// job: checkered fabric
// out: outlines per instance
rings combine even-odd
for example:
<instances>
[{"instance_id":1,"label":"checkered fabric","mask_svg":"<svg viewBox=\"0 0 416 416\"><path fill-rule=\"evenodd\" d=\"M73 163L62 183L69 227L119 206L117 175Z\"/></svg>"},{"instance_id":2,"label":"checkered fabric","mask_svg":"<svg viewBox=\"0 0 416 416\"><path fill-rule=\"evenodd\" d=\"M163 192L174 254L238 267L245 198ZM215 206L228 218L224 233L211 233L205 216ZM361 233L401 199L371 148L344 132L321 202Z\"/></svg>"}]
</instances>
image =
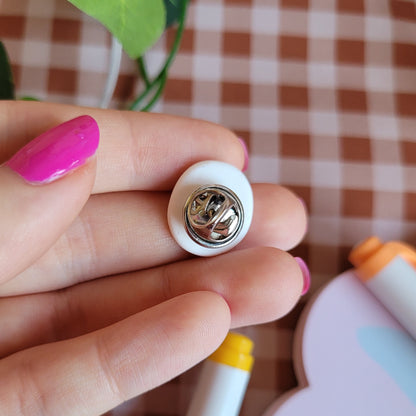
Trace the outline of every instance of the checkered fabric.
<instances>
[{"instance_id":1,"label":"checkered fabric","mask_svg":"<svg viewBox=\"0 0 416 416\"><path fill-rule=\"evenodd\" d=\"M374 233L385 239L399 239L415 244L416 236L416 8L412 0L193 0L181 49L171 70L164 97L157 106L156 111L205 119L222 124L235 131L248 143L250 154L249 178L254 182L262 181L284 184L298 193L304 200L310 211L310 226L305 241L293 252L306 260L312 272L313 282L309 296L338 273L349 267L346 258L351 246ZM96 106L105 80L109 57L110 37L101 25L79 12L64 0L0 0L0 35L10 54L19 95L33 95L44 100ZM279 322L243 329L256 343L256 362L241 414L245 416L259 416L276 397L296 385L291 358L293 331L306 298L291 314ZM125 404L111 414L115 416L176 416L185 414L200 370L198 366L169 383ZM120 107L142 87L137 80L135 64L124 55L120 77L112 106ZM156 72L174 38L174 31L168 31L146 57L150 70Z\"/></svg>"}]
</instances>

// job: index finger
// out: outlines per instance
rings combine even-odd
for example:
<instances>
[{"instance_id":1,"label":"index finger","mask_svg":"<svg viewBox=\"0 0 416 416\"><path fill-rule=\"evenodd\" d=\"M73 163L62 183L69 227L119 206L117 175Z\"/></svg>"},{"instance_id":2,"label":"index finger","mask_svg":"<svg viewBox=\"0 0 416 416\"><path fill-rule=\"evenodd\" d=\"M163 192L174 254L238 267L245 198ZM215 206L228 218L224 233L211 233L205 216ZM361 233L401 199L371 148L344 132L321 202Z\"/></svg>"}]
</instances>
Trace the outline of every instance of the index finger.
<instances>
[{"instance_id":1,"label":"index finger","mask_svg":"<svg viewBox=\"0 0 416 416\"><path fill-rule=\"evenodd\" d=\"M100 129L101 142L97 157L97 174L92 193L100 193L127 190L168 190L172 188L178 177L187 167L201 160L217 160L229 163L241 169L244 163L244 151L235 135L227 129L209 122L168 115L99 109L48 103L17 101L2 101L0 105L0 163L8 159L14 152L40 133L65 121L84 114L89 114L97 121Z\"/></svg>"}]
</instances>

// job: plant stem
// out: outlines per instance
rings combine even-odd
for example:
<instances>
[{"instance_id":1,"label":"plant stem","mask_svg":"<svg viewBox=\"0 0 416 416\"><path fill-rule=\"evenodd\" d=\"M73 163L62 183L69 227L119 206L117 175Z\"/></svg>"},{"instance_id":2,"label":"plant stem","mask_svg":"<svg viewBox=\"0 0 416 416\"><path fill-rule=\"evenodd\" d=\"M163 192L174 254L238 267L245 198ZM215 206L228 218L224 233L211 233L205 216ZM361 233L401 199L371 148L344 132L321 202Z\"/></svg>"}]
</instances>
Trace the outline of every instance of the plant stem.
<instances>
[{"instance_id":1,"label":"plant stem","mask_svg":"<svg viewBox=\"0 0 416 416\"><path fill-rule=\"evenodd\" d=\"M120 42L112 35L112 42L110 56L110 63L107 76L106 82L103 91L102 96L98 104L98 108L108 108L114 93L117 83L119 76L121 62L122 56L122 46Z\"/></svg>"},{"instance_id":2,"label":"plant stem","mask_svg":"<svg viewBox=\"0 0 416 416\"><path fill-rule=\"evenodd\" d=\"M166 84L167 78L167 72L165 72L160 80L158 88L156 92L152 98L141 110L142 112L146 112L151 110L158 100L162 94Z\"/></svg>"},{"instance_id":3,"label":"plant stem","mask_svg":"<svg viewBox=\"0 0 416 416\"><path fill-rule=\"evenodd\" d=\"M148 88L150 84L150 80L148 74L143 56L142 56L137 59L137 60L139 71L142 78L145 84L146 88Z\"/></svg>"},{"instance_id":4,"label":"plant stem","mask_svg":"<svg viewBox=\"0 0 416 416\"><path fill-rule=\"evenodd\" d=\"M151 100L141 111L144 111L144 108L148 108L151 101L153 101L152 106L161 95L165 86L168 71L179 49L185 27L186 17L188 6L190 0L184 0L181 12L179 19L179 23L172 48L162 68L156 77L151 82L148 76L144 62L144 58L140 57L138 61L140 72L144 75L143 79L146 85L146 89L137 97L129 107L129 110L136 110L140 104L157 85L158 88L154 96ZM142 64L139 63L141 59ZM147 78L148 82L145 82Z\"/></svg>"}]
</instances>

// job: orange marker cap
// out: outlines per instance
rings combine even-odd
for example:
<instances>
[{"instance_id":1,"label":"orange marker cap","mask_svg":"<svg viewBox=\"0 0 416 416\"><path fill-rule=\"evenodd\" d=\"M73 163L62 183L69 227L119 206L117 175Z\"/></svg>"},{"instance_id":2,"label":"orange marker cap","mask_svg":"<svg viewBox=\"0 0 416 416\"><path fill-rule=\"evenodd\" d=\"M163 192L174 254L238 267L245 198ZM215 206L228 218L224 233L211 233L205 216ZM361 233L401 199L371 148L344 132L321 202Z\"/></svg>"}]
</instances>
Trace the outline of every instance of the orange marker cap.
<instances>
[{"instance_id":1,"label":"orange marker cap","mask_svg":"<svg viewBox=\"0 0 416 416\"><path fill-rule=\"evenodd\" d=\"M354 247L349 256L349 260L356 268L356 272L360 279L364 281L369 280L378 273L392 261L395 257L400 256L402 257L416 268L416 250L411 246L401 242L395 241L384 243L376 237L372 236Z\"/></svg>"}]
</instances>

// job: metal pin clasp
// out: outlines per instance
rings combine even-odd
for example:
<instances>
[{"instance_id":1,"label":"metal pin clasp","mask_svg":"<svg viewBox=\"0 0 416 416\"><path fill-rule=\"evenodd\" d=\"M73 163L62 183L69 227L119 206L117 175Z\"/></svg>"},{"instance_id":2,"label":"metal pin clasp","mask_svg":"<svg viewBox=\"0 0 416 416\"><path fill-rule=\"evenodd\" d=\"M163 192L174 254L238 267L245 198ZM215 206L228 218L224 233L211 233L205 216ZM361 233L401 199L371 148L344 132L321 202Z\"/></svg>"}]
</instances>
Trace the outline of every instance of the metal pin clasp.
<instances>
[{"instance_id":1,"label":"metal pin clasp","mask_svg":"<svg viewBox=\"0 0 416 416\"><path fill-rule=\"evenodd\" d=\"M233 191L226 187L221 185L207 185L200 187L191 194L185 203L184 212L185 225L189 236L195 240L198 244L208 248L214 248L226 245L235 239L241 231L244 221L244 213L242 204L240 200Z\"/></svg>"}]
</instances>

